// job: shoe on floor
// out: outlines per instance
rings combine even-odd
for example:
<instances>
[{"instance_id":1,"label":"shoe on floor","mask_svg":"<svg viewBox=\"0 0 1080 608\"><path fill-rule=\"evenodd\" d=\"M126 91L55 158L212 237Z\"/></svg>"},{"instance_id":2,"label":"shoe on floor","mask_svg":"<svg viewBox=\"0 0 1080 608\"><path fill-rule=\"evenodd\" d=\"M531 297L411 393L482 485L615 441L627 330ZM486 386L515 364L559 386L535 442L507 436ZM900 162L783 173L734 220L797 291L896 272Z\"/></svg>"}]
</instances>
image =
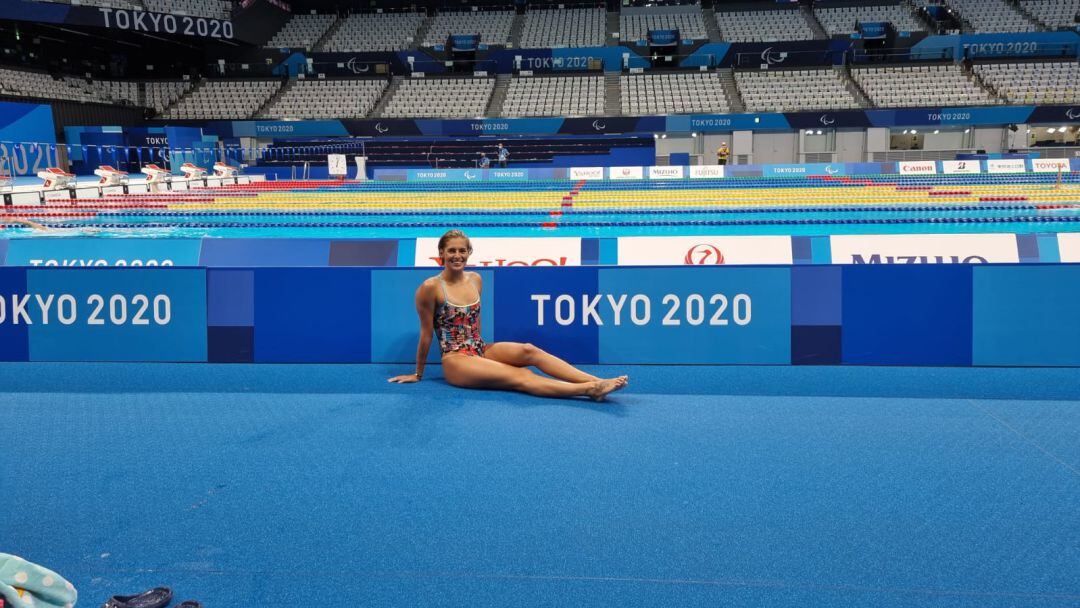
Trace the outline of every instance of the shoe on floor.
<instances>
[{"instance_id":1,"label":"shoe on floor","mask_svg":"<svg viewBox=\"0 0 1080 608\"><path fill-rule=\"evenodd\" d=\"M169 604L172 599L172 593L170 589L166 587L158 587L139 594L126 596L112 596L101 608L163 608Z\"/></svg>"}]
</instances>

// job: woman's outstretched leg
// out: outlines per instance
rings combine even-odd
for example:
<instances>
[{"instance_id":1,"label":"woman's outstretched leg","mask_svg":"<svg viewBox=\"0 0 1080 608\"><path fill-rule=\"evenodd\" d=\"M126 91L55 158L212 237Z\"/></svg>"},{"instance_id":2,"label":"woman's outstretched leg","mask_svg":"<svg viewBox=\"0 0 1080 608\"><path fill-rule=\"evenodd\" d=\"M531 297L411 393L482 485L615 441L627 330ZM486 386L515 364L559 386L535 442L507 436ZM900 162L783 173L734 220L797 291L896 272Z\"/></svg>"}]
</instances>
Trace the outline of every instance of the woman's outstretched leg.
<instances>
[{"instance_id":1,"label":"woman's outstretched leg","mask_svg":"<svg viewBox=\"0 0 1080 608\"><path fill-rule=\"evenodd\" d=\"M480 388L512 390L543 397L564 397L587 396L595 400L601 400L611 392L623 388L627 383L621 378L574 383L541 376L524 367L518 367L484 357L476 357L461 355L450 355L443 358L443 370L446 380L452 385L467 388Z\"/></svg>"},{"instance_id":2,"label":"woman's outstretched leg","mask_svg":"<svg viewBox=\"0 0 1080 608\"><path fill-rule=\"evenodd\" d=\"M516 367L523 367L534 366L550 376L568 382L577 383L596 382L602 379L578 369L565 361L529 343L505 342L497 342L487 346L484 353L485 357Z\"/></svg>"}]
</instances>

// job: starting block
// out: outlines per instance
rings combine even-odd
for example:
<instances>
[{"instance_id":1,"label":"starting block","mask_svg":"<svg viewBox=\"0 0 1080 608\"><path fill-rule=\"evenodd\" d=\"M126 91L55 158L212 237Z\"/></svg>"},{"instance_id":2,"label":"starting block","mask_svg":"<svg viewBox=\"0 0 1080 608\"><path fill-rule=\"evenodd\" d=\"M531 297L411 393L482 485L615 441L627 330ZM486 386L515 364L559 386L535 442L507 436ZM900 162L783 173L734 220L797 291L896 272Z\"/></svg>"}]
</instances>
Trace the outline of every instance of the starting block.
<instances>
[{"instance_id":1,"label":"starting block","mask_svg":"<svg viewBox=\"0 0 1080 608\"><path fill-rule=\"evenodd\" d=\"M214 175L217 177L228 178L235 177L239 172L239 168L222 162L217 162L213 165Z\"/></svg>"},{"instance_id":2,"label":"starting block","mask_svg":"<svg viewBox=\"0 0 1080 608\"><path fill-rule=\"evenodd\" d=\"M37 173L37 176L44 180L43 188L47 190L68 188L75 185L76 175L65 171L56 167L50 167Z\"/></svg>"},{"instance_id":3,"label":"starting block","mask_svg":"<svg viewBox=\"0 0 1080 608\"><path fill-rule=\"evenodd\" d=\"M183 163L181 167L181 172L189 179L201 179L207 174L207 170L191 163Z\"/></svg>"},{"instance_id":4,"label":"starting block","mask_svg":"<svg viewBox=\"0 0 1080 608\"><path fill-rule=\"evenodd\" d=\"M123 185L127 180L128 172L118 170L108 165L102 165L94 171L94 174L100 177L99 185L106 186Z\"/></svg>"},{"instance_id":5,"label":"starting block","mask_svg":"<svg viewBox=\"0 0 1080 608\"><path fill-rule=\"evenodd\" d=\"M14 182L10 175L4 174L0 174L0 190L12 189Z\"/></svg>"},{"instance_id":6,"label":"starting block","mask_svg":"<svg viewBox=\"0 0 1080 608\"><path fill-rule=\"evenodd\" d=\"M141 172L147 175L147 180L148 190L153 192L160 191L162 185L166 183L170 175L169 171L155 164L148 164L141 167Z\"/></svg>"}]
</instances>

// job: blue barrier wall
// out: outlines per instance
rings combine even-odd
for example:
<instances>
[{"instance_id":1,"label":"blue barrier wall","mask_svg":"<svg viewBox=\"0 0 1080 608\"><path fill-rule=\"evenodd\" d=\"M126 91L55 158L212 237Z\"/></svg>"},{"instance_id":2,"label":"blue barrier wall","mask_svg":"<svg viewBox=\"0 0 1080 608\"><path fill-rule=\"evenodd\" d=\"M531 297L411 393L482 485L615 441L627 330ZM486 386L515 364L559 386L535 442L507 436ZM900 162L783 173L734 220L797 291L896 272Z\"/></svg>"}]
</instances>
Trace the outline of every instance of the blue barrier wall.
<instances>
[{"instance_id":1,"label":"blue barrier wall","mask_svg":"<svg viewBox=\"0 0 1080 608\"><path fill-rule=\"evenodd\" d=\"M1050 265L927 265L777 266L650 268L602 267L484 269L484 331L486 340L529 341L575 363L898 365L1080 365L1080 317L1070 312L1080 296L1080 264ZM414 356L417 327L410 300L417 284L434 270L365 268L0 268L0 361L400 362L407 367Z\"/></svg>"}]
</instances>

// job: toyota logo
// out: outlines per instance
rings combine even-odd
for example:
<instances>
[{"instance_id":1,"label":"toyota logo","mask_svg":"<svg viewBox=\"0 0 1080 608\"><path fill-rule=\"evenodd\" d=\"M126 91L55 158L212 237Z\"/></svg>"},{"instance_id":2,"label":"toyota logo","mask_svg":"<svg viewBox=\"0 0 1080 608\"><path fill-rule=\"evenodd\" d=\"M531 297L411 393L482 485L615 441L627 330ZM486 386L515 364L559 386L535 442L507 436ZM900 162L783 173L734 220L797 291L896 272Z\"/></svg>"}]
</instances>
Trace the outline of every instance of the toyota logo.
<instances>
[{"instance_id":1,"label":"toyota logo","mask_svg":"<svg viewBox=\"0 0 1080 608\"><path fill-rule=\"evenodd\" d=\"M684 259L684 264L689 265L723 265L725 262L723 254L718 247L710 244L697 244L690 248L687 252Z\"/></svg>"}]
</instances>

